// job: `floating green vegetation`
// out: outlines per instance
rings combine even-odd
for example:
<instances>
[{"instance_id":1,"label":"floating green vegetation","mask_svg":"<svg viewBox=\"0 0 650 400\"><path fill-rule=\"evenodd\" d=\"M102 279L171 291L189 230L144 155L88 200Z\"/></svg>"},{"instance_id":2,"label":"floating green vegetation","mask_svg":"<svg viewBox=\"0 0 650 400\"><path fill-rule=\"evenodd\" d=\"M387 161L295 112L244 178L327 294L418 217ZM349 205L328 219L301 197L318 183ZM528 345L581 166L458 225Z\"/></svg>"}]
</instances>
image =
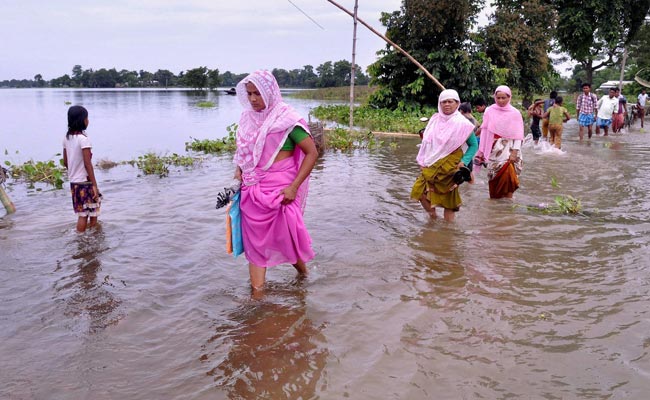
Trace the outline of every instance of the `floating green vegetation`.
<instances>
[{"instance_id":1,"label":"floating green vegetation","mask_svg":"<svg viewBox=\"0 0 650 400\"><path fill-rule=\"evenodd\" d=\"M363 148L367 149L381 147L383 142L375 137L375 135L370 132L349 131L348 129L340 128L335 129L327 132L325 142L325 149L333 149L345 151L359 148Z\"/></svg>"},{"instance_id":2,"label":"floating green vegetation","mask_svg":"<svg viewBox=\"0 0 650 400\"><path fill-rule=\"evenodd\" d=\"M132 160L128 163L136 166L146 175L157 175L162 178L169 175L169 166L181 166L187 168L194 167L196 163L198 163L202 160L191 156L182 156L175 153L167 156L163 156L153 153L148 153L138 157L137 160Z\"/></svg>"},{"instance_id":3,"label":"floating green vegetation","mask_svg":"<svg viewBox=\"0 0 650 400\"><path fill-rule=\"evenodd\" d=\"M66 100L65 102L64 100L64 104L67 105L71 105L72 103L71 102Z\"/></svg>"},{"instance_id":4,"label":"floating green vegetation","mask_svg":"<svg viewBox=\"0 0 650 400\"><path fill-rule=\"evenodd\" d=\"M583 215L583 208L580 200L569 195L559 195L554 198L554 203L550 204L542 203L538 205L515 205L515 207L523 207L530 211L538 212L546 214L564 214Z\"/></svg>"},{"instance_id":5,"label":"floating green vegetation","mask_svg":"<svg viewBox=\"0 0 650 400\"><path fill-rule=\"evenodd\" d=\"M425 125L419 120L423 116L432 116L434 109L417 110L410 111L396 110L378 109L368 106L355 107L353 116L355 125L371 131L390 132L401 132L416 133ZM349 125L349 106L345 105L326 105L316 107L312 110L312 114L317 118L324 121L333 121L343 125Z\"/></svg>"},{"instance_id":6,"label":"floating green vegetation","mask_svg":"<svg viewBox=\"0 0 650 400\"><path fill-rule=\"evenodd\" d=\"M208 154L213 154L225 152L233 152L236 148L236 138L237 124L235 123L227 127L226 130L228 134L225 138L216 140L206 139L201 140L190 137L193 141L184 143L186 151L192 150L193 151L202 152Z\"/></svg>"},{"instance_id":7,"label":"floating green vegetation","mask_svg":"<svg viewBox=\"0 0 650 400\"><path fill-rule=\"evenodd\" d=\"M202 101L200 102L196 103L197 107L206 108L210 108L215 107L215 103L210 101Z\"/></svg>"},{"instance_id":8,"label":"floating green vegetation","mask_svg":"<svg viewBox=\"0 0 650 400\"><path fill-rule=\"evenodd\" d=\"M65 170L60 161L58 164L53 160L45 161L37 161L31 160L21 164L13 164L9 161L5 161L5 164L8 168L9 172L14 179L18 180L22 180L28 183L30 187L33 187L36 182L45 183L51 185L58 189L63 188Z\"/></svg>"},{"instance_id":9,"label":"floating green vegetation","mask_svg":"<svg viewBox=\"0 0 650 400\"><path fill-rule=\"evenodd\" d=\"M583 208L580 200L570 195L557 195L554 199L554 203L550 204L542 203L538 205L515 205L515 207L523 207L530 211L539 212L546 214L566 214L583 215ZM552 188L559 189L561 186L556 177L552 176L550 181Z\"/></svg>"}]
</instances>

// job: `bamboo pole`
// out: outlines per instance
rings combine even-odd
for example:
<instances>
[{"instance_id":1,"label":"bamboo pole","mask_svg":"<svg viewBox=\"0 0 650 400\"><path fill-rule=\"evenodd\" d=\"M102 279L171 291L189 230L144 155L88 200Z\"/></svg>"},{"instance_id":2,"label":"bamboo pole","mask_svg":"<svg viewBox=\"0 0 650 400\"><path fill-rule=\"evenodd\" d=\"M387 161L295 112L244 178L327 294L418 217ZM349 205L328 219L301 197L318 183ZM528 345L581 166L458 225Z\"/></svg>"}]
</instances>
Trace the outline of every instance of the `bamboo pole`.
<instances>
[{"instance_id":1,"label":"bamboo pole","mask_svg":"<svg viewBox=\"0 0 650 400\"><path fill-rule=\"evenodd\" d=\"M408 53L399 46L383 35L377 31L368 24L361 19L357 17L356 19L362 24L366 27L372 32L381 38L392 46L397 50L403 54L421 70L423 71L425 75L433 81L441 90L445 90L445 87L423 66L414 58ZM351 12L332 0L326 0L343 11L354 18L355 18L355 14Z\"/></svg>"},{"instance_id":2,"label":"bamboo pole","mask_svg":"<svg viewBox=\"0 0 650 400\"><path fill-rule=\"evenodd\" d=\"M624 75L625 67L628 54L627 53L627 47L625 47L622 59L622 62L620 74L618 87L621 92L622 90Z\"/></svg>"},{"instance_id":3,"label":"bamboo pole","mask_svg":"<svg viewBox=\"0 0 650 400\"><path fill-rule=\"evenodd\" d=\"M358 0L355 0L354 13L353 18L354 22L353 27L353 36L352 57L351 76L350 83L351 81L350 90L350 97L349 126L349 130L352 131L354 123L354 118L353 114L354 110L354 89L356 70L355 62L356 54L356 39L357 29L358 13L357 15L358 7Z\"/></svg>"},{"instance_id":4,"label":"bamboo pole","mask_svg":"<svg viewBox=\"0 0 650 400\"><path fill-rule=\"evenodd\" d=\"M0 201L4 206L7 212L7 214L11 214L15 212L16 210L15 206L11 200L8 196L4 189L0 185Z\"/></svg>"}]
</instances>

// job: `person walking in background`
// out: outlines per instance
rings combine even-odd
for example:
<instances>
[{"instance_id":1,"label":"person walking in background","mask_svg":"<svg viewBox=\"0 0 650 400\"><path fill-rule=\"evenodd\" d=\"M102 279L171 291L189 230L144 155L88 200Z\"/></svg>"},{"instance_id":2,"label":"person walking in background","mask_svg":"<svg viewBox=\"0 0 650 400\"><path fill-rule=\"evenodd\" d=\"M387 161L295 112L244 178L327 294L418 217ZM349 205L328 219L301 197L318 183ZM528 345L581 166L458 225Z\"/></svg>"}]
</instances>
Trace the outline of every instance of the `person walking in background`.
<instances>
[{"instance_id":1,"label":"person walking in background","mask_svg":"<svg viewBox=\"0 0 650 400\"><path fill-rule=\"evenodd\" d=\"M478 98L474 103L474 107L477 112L482 114L483 113L484 113L487 106L486 100L482 98Z\"/></svg>"},{"instance_id":2,"label":"person walking in background","mask_svg":"<svg viewBox=\"0 0 650 400\"><path fill-rule=\"evenodd\" d=\"M641 124L641 128L645 127L644 126L645 109L647 101L648 96L646 93L646 89L644 88L637 98L637 115L640 120Z\"/></svg>"},{"instance_id":3,"label":"person walking in background","mask_svg":"<svg viewBox=\"0 0 650 400\"><path fill-rule=\"evenodd\" d=\"M462 115L458 110L460 103L459 94L454 90L448 89L441 92L438 101L438 112L432 116L425 130L420 148L416 159L420 167L421 172L413 186L411 193L411 198L420 201L422 206L433 219L437 218L435 207L442 207L444 220L451 222L455 217L455 212L459 211L462 202L458 187L459 183L454 181L455 174L472 162L478 146L474 133L475 125Z\"/></svg>"},{"instance_id":4,"label":"person walking in background","mask_svg":"<svg viewBox=\"0 0 650 400\"><path fill-rule=\"evenodd\" d=\"M244 252L249 264L249 273L253 294L259 294L263 290L267 268L284 263L291 263L301 276L307 273L307 262L314 257L310 236L304 224L303 215L307 197L309 176L315 164L318 154L305 120L290 106L283 101L277 81L270 71L261 70L251 73L236 85L237 98L243 107L236 136L237 147L234 159L236 165L235 178L242 182L240 202L242 235Z\"/></svg>"},{"instance_id":5,"label":"person walking in background","mask_svg":"<svg viewBox=\"0 0 650 400\"><path fill-rule=\"evenodd\" d=\"M67 170L70 183L73 209L78 218L76 228L78 232L83 232L88 228L95 227L100 211L101 195L99 191L92 163L92 145L85 131L89 125L88 112L84 107L76 105L69 108L67 113L68 129L63 144L63 159L64 165Z\"/></svg>"},{"instance_id":6,"label":"person walking in background","mask_svg":"<svg viewBox=\"0 0 650 400\"><path fill-rule=\"evenodd\" d=\"M561 96L557 96L552 107L542 116L549 120L549 143L553 144L557 149L561 149L561 141L563 129L563 123L567 122L570 118L570 115L565 107L562 106L563 102L563 98Z\"/></svg>"},{"instance_id":7,"label":"person walking in background","mask_svg":"<svg viewBox=\"0 0 650 400\"><path fill-rule=\"evenodd\" d=\"M498 86L494 93L495 103L486 109L481 127L482 131L482 136L477 154L475 158L475 165L487 165L490 198L496 199L501 198L512 198L514 193L519 187L519 177L523 168L523 162L521 150L524 137L524 122L520 111L511 105L511 89L507 86Z\"/></svg>"},{"instance_id":8,"label":"person walking in background","mask_svg":"<svg viewBox=\"0 0 650 400\"><path fill-rule=\"evenodd\" d=\"M591 83L582 83L582 93L578 96L576 104L576 116L579 123L579 139L583 141L585 126L587 129L589 140L592 136L592 126L596 120L596 114L598 99L594 93L591 93Z\"/></svg>"},{"instance_id":9,"label":"person walking in background","mask_svg":"<svg viewBox=\"0 0 650 400\"><path fill-rule=\"evenodd\" d=\"M543 113L546 113L550 107L554 104L555 99L557 96L557 92L555 91L551 91L549 95L549 98L544 101L543 106ZM549 122L548 118L544 118L542 121L542 136L544 140L548 140L548 130Z\"/></svg>"},{"instance_id":10,"label":"person walking in background","mask_svg":"<svg viewBox=\"0 0 650 400\"><path fill-rule=\"evenodd\" d=\"M627 101L624 95L621 93L619 88L615 88L615 97L617 100L617 106L612 118L612 129L613 133L619 133L624 126L625 120L625 115L627 111Z\"/></svg>"},{"instance_id":11,"label":"person walking in background","mask_svg":"<svg viewBox=\"0 0 650 400\"><path fill-rule=\"evenodd\" d=\"M545 100L539 99L535 99L533 104L528 108L527 113L530 118L531 116L531 124L530 126L534 141L535 144L537 144L541 136L540 123L542 116L542 105Z\"/></svg>"},{"instance_id":12,"label":"person walking in background","mask_svg":"<svg viewBox=\"0 0 650 400\"><path fill-rule=\"evenodd\" d=\"M598 100L597 105L597 109L596 134L599 135L600 133L600 129L602 128L604 132L604 136L608 136L608 127L612 124L612 120L614 113L618 108L618 100L615 96L615 89L610 87L608 96L603 96Z\"/></svg>"}]
</instances>

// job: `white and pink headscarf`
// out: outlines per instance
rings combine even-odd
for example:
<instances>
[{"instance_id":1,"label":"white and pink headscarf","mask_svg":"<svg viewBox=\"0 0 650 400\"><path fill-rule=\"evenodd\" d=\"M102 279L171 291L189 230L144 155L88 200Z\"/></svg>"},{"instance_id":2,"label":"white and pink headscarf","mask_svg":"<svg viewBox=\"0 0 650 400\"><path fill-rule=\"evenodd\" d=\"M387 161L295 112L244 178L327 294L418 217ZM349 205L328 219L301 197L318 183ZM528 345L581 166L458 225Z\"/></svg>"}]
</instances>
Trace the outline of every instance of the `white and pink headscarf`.
<instances>
[{"instance_id":1,"label":"white and pink headscarf","mask_svg":"<svg viewBox=\"0 0 650 400\"><path fill-rule=\"evenodd\" d=\"M443 114L441 104L443 100L453 99L460 103L460 99L458 93L452 89L448 89L441 92L438 101L438 112L432 116L424 132L422 142L416 159L419 165L424 167L428 167L455 151L465 143L473 130L475 126L456 109L451 115Z\"/></svg>"},{"instance_id":2,"label":"white and pink headscarf","mask_svg":"<svg viewBox=\"0 0 650 400\"><path fill-rule=\"evenodd\" d=\"M257 166L265 171L270 167L288 136L295 126L299 125L309 132L306 123L294 109L283 101L278 84L272 73L266 70L259 70L252 73L240 81L236 86L236 94L244 109L241 115L238 127L236 140L237 148L233 161L241 168L244 174L251 174ZM246 87L246 83L253 83L260 93L266 107L260 111L255 111L249 102Z\"/></svg>"},{"instance_id":3,"label":"white and pink headscarf","mask_svg":"<svg viewBox=\"0 0 650 400\"><path fill-rule=\"evenodd\" d=\"M481 138L478 153L486 157L491 153L495 135L508 139L524 139L524 125L523 118L519 110L518 110L510 104L512 95L509 86L502 85L497 87L494 93L495 103L497 93L500 92L507 94L508 98L508 102L503 108L496 103L488 107L484 113L483 120L481 127Z\"/></svg>"}]
</instances>

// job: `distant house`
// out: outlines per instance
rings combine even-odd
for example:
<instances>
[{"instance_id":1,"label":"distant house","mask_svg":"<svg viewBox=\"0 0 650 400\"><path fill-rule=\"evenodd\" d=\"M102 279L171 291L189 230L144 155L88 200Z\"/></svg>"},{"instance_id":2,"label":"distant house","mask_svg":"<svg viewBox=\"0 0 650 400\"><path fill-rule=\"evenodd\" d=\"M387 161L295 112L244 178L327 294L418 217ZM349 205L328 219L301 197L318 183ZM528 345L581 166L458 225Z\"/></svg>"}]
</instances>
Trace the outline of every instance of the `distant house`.
<instances>
[{"instance_id":1,"label":"distant house","mask_svg":"<svg viewBox=\"0 0 650 400\"><path fill-rule=\"evenodd\" d=\"M597 89L597 90L601 91L605 91L608 90L612 88L617 88L619 84L619 80L610 80L612 81L607 81L600 85ZM623 81L621 82L623 87L629 84L631 84L635 82L633 81Z\"/></svg>"}]
</instances>

